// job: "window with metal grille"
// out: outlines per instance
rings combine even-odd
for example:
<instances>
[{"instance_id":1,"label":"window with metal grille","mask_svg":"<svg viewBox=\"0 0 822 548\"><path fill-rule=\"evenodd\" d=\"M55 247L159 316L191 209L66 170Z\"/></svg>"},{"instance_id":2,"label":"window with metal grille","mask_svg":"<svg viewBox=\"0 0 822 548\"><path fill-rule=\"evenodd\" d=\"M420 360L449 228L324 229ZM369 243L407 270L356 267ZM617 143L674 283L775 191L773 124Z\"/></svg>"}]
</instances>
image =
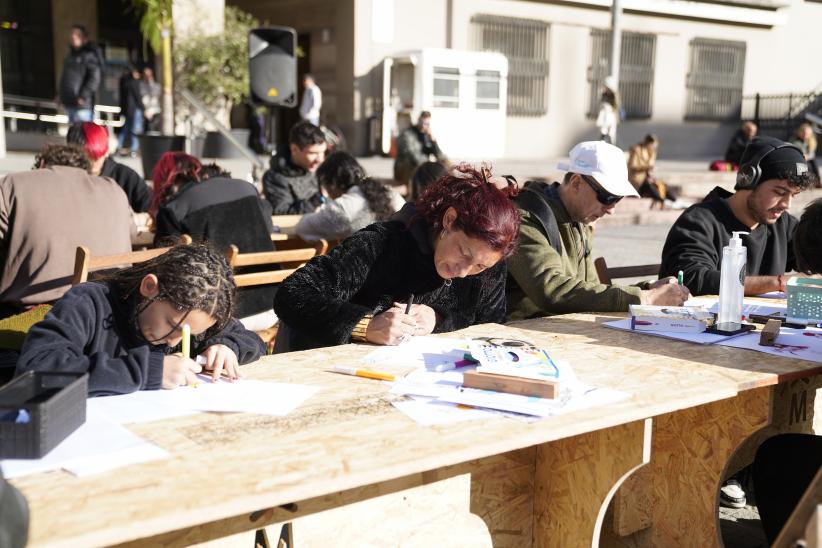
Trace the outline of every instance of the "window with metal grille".
<instances>
[{"instance_id":1,"label":"window with metal grille","mask_svg":"<svg viewBox=\"0 0 822 548\"><path fill-rule=\"evenodd\" d=\"M460 76L459 69L442 67L434 67L434 78L433 82L434 86L433 99L433 103L435 107L453 108L459 108L459 80Z\"/></svg>"},{"instance_id":2,"label":"window with metal grille","mask_svg":"<svg viewBox=\"0 0 822 548\"><path fill-rule=\"evenodd\" d=\"M549 24L533 20L480 14L472 17L471 22L472 49L479 51L493 51L502 53L507 57L508 63L507 114L514 116L541 116L547 113L547 95L549 70L548 53ZM477 108L490 108L486 106Z\"/></svg>"},{"instance_id":3,"label":"window with metal grille","mask_svg":"<svg viewBox=\"0 0 822 548\"><path fill-rule=\"evenodd\" d=\"M622 32L619 80L619 92L620 108L624 109L625 118L630 119L650 118L652 114L653 86L656 35L651 34ZM591 53L588 77L590 94L588 116L595 119L599 111L600 99L604 80L608 75L608 68L611 51L611 30L591 29Z\"/></svg>"},{"instance_id":4,"label":"window with metal grille","mask_svg":"<svg viewBox=\"0 0 822 548\"><path fill-rule=\"evenodd\" d=\"M695 120L737 120L740 114L746 53L746 42L741 42L695 38L690 43L690 56L689 71L686 82L687 100L685 118Z\"/></svg>"},{"instance_id":5,"label":"window with metal grille","mask_svg":"<svg viewBox=\"0 0 822 548\"><path fill-rule=\"evenodd\" d=\"M476 74L476 109L500 110L500 72L496 71L490 71L478 70Z\"/></svg>"}]
</instances>

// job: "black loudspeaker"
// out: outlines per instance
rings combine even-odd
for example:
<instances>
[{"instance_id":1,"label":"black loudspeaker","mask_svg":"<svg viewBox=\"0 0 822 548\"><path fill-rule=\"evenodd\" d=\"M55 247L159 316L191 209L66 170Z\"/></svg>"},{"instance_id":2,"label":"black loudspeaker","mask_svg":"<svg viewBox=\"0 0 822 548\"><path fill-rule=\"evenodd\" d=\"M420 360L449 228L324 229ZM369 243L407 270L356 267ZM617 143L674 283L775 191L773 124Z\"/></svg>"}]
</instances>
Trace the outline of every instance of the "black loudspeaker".
<instances>
[{"instance_id":1,"label":"black loudspeaker","mask_svg":"<svg viewBox=\"0 0 822 548\"><path fill-rule=\"evenodd\" d=\"M297 105L298 89L297 85L296 32L293 28L285 27L254 28L249 34L249 62L250 94L253 102L274 106L293 107Z\"/></svg>"}]
</instances>

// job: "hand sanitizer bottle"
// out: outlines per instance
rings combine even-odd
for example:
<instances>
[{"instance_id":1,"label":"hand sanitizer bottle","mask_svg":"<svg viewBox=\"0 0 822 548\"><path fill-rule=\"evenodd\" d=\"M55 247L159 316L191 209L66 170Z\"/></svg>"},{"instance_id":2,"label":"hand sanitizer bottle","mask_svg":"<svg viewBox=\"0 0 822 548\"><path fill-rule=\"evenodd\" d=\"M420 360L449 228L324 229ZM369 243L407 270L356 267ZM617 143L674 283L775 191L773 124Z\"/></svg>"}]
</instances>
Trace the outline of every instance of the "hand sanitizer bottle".
<instances>
[{"instance_id":1,"label":"hand sanitizer bottle","mask_svg":"<svg viewBox=\"0 0 822 548\"><path fill-rule=\"evenodd\" d=\"M740 235L749 233L734 231L728 245L724 247L720 271L719 312L717 321L718 327L728 329L738 329L742 321L742 315L747 254L746 248L742 244ZM737 327L726 326L730 323Z\"/></svg>"}]
</instances>

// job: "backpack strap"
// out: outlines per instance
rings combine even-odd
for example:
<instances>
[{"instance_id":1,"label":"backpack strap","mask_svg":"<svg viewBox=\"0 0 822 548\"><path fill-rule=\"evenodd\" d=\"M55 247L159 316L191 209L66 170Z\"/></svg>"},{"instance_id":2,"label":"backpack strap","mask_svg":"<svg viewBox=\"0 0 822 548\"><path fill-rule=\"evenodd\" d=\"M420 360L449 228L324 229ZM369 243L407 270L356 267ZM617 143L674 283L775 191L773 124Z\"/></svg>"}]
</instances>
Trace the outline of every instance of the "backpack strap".
<instances>
[{"instance_id":1,"label":"backpack strap","mask_svg":"<svg viewBox=\"0 0 822 548\"><path fill-rule=\"evenodd\" d=\"M548 201L548 197L543 187L544 183L540 183L535 181L530 181L525 183L524 187L514 199L514 202L522 209L535 216L540 223L550 245L558 254L562 255L563 251L561 239L556 218L552 209Z\"/></svg>"}]
</instances>

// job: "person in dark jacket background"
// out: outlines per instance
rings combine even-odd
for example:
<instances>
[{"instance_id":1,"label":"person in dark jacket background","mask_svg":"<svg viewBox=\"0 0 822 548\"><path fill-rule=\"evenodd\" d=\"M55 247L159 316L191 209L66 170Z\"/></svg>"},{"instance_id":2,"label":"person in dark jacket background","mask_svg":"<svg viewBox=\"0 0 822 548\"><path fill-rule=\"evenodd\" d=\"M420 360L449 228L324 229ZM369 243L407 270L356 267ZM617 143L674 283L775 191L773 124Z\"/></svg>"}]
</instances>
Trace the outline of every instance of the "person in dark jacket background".
<instances>
[{"instance_id":1,"label":"person in dark jacket background","mask_svg":"<svg viewBox=\"0 0 822 548\"><path fill-rule=\"evenodd\" d=\"M135 157L139 148L138 136L142 133L144 120L141 87L141 72L133 67L121 76L119 83L119 100L121 111L124 117L124 124L120 132L118 140L118 153L122 155L128 155Z\"/></svg>"},{"instance_id":2,"label":"person in dark jacket background","mask_svg":"<svg viewBox=\"0 0 822 548\"><path fill-rule=\"evenodd\" d=\"M327 144L324 135L320 129L309 122L303 121L294 125L289 134L289 154L272 157L271 168L263 175L263 188L265 197L271 205L274 215L311 213L324 201L316 179L315 173L324 160Z\"/></svg>"},{"instance_id":3,"label":"person in dark jacket background","mask_svg":"<svg viewBox=\"0 0 822 548\"><path fill-rule=\"evenodd\" d=\"M88 33L84 26L75 24L71 27L70 38L70 50L64 61L58 89L58 100L65 107L70 123L78 121L92 121L93 113L97 90L102 80L103 58L97 46L90 42Z\"/></svg>"},{"instance_id":4,"label":"person in dark jacket background","mask_svg":"<svg viewBox=\"0 0 822 548\"><path fill-rule=\"evenodd\" d=\"M725 157L725 161L733 164L735 169L741 164L743 154L746 148L756 136L758 129L755 123L751 121L745 121L732 137L726 150Z\"/></svg>"},{"instance_id":5,"label":"person in dark jacket background","mask_svg":"<svg viewBox=\"0 0 822 548\"><path fill-rule=\"evenodd\" d=\"M793 197L801 191L812 187L815 181L809 171L802 152L792 145L769 137L753 139L744 152L734 194L716 186L701 203L692 206L679 217L670 230L663 248L660 276L676 276L680 269L684 274L684 283L694 295L718 294L723 247L728 246L732 231L750 232L747 236L741 236L747 249L747 276L745 280L745 295L755 295L775 291L784 291L789 277L784 274L795 267L791 241L798 220L787 212ZM746 179L746 174L759 172L756 176Z\"/></svg>"},{"instance_id":6,"label":"person in dark jacket background","mask_svg":"<svg viewBox=\"0 0 822 548\"><path fill-rule=\"evenodd\" d=\"M109 145L109 134L106 128L92 122L76 122L69 127L66 137L67 143L82 146L91 161L90 174L112 178L126 193L130 207L137 213L144 213L149 211L151 200L151 193L150 188L139 174L129 167L114 160L108 155Z\"/></svg>"},{"instance_id":7,"label":"person in dark jacket background","mask_svg":"<svg viewBox=\"0 0 822 548\"><path fill-rule=\"evenodd\" d=\"M430 160L432 154L438 163L447 163L447 158L440 148L431 131L431 113L427 111L422 111L419 116L417 124L406 129L397 137L397 153L393 170L395 180L408 186L415 168Z\"/></svg>"},{"instance_id":8,"label":"person in dark jacket background","mask_svg":"<svg viewBox=\"0 0 822 548\"><path fill-rule=\"evenodd\" d=\"M515 192L515 185L506 181L498 186L481 173L461 165L457 170L435 182L415 204L407 204L389 221L374 223L347 238L327 255L316 257L282 282L274 302L274 309L281 321L275 348L278 353L347 343L353 341L395 345L412 336L452 331L476 324L490 322L502 323L505 318L505 258L511 255L518 242L519 216L510 198ZM410 296L412 301L409 313L404 312Z\"/></svg>"},{"instance_id":9,"label":"person in dark jacket background","mask_svg":"<svg viewBox=\"0 0 822 548\"><path fill-rule=\"evenodd\" d=\"M210 371L214 380L222 376L233 380L239 377L238 366L257 360L265 351L261 339L232 318L235 288L231 269L222 255L207 245L178 245L160 256L119 271L99 281L83 283L72 288L54 306L44 319L29 329L16 369L18 374L28 371L61 372L88 372L89 396L121 394L142 390L171 389L197 381L196 372ZM192 338L190 360L174 352L179 349L183 324L189 324ZM195 360L197 354L206 357L206 364L201 367Z\"/></svg>"},{"instance_id":10,"label":"person in dark jacket background","mask_svg":"<svg viewBox=\"0 0 822 548\"><path fill-rule=\"evenodd\" d=\"M270 238L273 229L269 204L260 198L254 186L245 181L233 179L216 165L204 166L194 157L181 152L170 152L163 155L153 171L152 178L156 183L155 200L158 207L155 218L155 245L170 243L182 234L188 234L196 241L207 241L224 253L231 244L236 245L241 253L272 251L276 248ZM241 289L238 293L236 315L241 318L270 310L275 291L274 286L260 286Z\"/></svg>"}]
</instances>

